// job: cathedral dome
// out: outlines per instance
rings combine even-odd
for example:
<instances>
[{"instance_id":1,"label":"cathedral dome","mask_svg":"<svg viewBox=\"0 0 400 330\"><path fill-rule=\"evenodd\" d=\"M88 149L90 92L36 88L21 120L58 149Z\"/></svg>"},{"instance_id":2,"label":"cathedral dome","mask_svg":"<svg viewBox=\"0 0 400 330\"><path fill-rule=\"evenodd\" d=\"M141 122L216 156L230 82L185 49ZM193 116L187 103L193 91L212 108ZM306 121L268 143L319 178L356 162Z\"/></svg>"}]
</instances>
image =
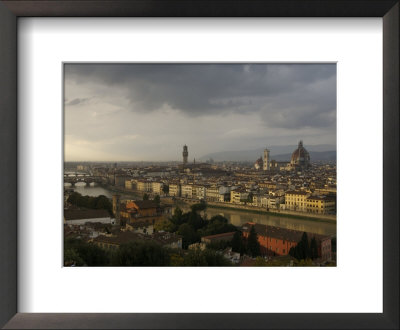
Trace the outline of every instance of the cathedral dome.
<instances>
[{"instance_id":1,"label":"cathedral dome","mask_svg":"<svg viewBox=\"0 0 400 330\"><path fill-rule=\"evenodd\" d=\"M303 146L303 142L299 141L298 147L292 154L291 161L291 165L294 167L300 167L305 168L309 167L310 163L310 157L308 152Z\"/></svg>"},{"instance_id":2,"label":"cathedral dome","mask_svg":"<svg viewBox=\"0 0 400 330\"><path fill-rule=\"evenodd\" d=\"M259 158L258 158L254 164L254 168L257 170L262 169L263 165L263 161L261 157Z\"/></svg>"}]
</instances>

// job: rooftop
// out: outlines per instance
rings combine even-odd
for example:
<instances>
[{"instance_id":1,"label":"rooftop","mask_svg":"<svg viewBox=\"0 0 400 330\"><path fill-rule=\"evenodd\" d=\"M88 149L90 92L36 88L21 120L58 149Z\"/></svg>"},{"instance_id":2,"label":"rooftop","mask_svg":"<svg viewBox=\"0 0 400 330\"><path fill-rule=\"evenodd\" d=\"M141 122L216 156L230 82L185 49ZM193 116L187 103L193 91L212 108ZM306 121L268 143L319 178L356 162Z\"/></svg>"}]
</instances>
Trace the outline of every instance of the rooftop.
<instances>
[{"instance_id":1,"label":"rooftop","mask_svg":"<svg viewBox=\"0 0 400 330\"><path fill-rule=\"evenodd\" d=\"M110 215L107 210L99 209L65 209L64 212L64 216L65 220L78 220L85 219L104 218L110 218Z\"/></svg>"}]
</instances>

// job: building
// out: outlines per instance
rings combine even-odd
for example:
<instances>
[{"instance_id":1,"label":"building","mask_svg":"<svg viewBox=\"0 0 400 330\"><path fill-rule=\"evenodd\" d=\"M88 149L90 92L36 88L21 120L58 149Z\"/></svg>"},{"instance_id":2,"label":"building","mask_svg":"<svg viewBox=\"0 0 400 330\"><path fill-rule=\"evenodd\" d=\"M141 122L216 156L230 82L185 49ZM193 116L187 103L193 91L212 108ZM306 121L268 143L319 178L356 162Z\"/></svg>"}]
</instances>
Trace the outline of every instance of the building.
<instances>
[{"instance_id":1,"label":"building","mask_svg":"<svg viewBox=\"0 0 400 330\"><path fill-rule=\"evenodd\" d=\"M232 240L235 233L236 232L227 232L229 233L216 234L214 235L204 236L201 238L201 242L206 244L210 244L215 243L222 241L230 241Z\"/></svg>"},{"instance_id":2,"label":"building","mask_svg":"<svg viewBox=\"0 0 400 330\"><path fill-rule=\"evenodd\" d=\"M114 225L116 222L114 218L113 220L107 210L99 209L64 209L64 223L70 225L83 225L86 223L95 223L110 224Z\"/></svg>"},{"instance_id":3,"label":"building","mask_svg":"<svg viewBox=\"0 0 400 330\"><path fill-rule=\"evenodd\" d=\"M169 184L169 195L171 196L180 197L181 195L181 185L178 183L173 183Z\"/></svg>"},{"instance_id":4,"label":"building","mask_svg":"<svg viewBox=\"0 0 400 330\"><path fill-rule=\"evenodd\" d=\"M181 196L185 198L190 198L191 200L193 193L193 185L191 184L185 184L181 186Z\"/></svg>"},{"instance_id":5,"label":"building","mask_svg":"<svg viewBox=\"0 0 400 330\"><path fill-rule=\"evenodd\" d=\"M147 200L145 201L128 201L125 203L121 204L121 208L120 215L122 221L126 224L131 224L135 222L144 222L150 225L154 225L156 222L164 219L163 208L159 207L157 203L151 200Z\"/></svg>"},{"instance_id":6,"label":"building","mask_svg":"<svg viewBox=\"0 0 400 330\"><path fill-rule=\"evenodd\" d=\"M287 191L285 194L285 209L288 210L307 212L307 198L312 194L304 191Z\"/></svg>"},{"instance_id":7,"label":"building","mask_svg":"<svg viewBox=\"0 0 400 330\"><path fill-rule=\"evenodd\" d=\"M133 180L126 180L125 183L125 189L134 190L136 189L136 185Z\"/></svg>"},{"instance_id":8,"label":"building","mask_svg":"<svg viewBox=\"0 0 400 330\"><path fill-rule=\"evenodd\" d=\"M151 192L152 190L152 182L143 180L138 180L137 183L137 190L143 192Z\"/></svg>"},{"instance_id":9,"label":"building","mask_svg":"<svg viewBox=\"0 0 400 330\"><path fill-rule=\"evenodd\" d=\"M261 156L260 158L258 158L254 164L254 168L257 170L259 170L263 168L263 160Z\"/></svg>"},{"instance_id":10,"label":"building","mask_svg":"<svg viewBox=\"0 0 400 330\"><path fill-rule=\"evenodd\" d=\"M238 188L236 189L231 191L230 194L230 202L234 204L241 204L248 200L249 193L243 188Z\"/></svg>"},{"instance_id":11,"label":"building","mask_svg":"<svg viewBox=\"0 0 400 330\"><path fill-rule=\"evenodd\" d=\"M182 152L183 158L183 163L185 166L188 162L188 148L185 144L183 148L183 154Z\"/></svg>"},{"instance_id":12,"label":"building","mask_svg":"<svg viewBox=\"0 0 400 330\"><path fill-rule=\"evenodd\" d=\"M206 198L206 188L204 186L198 185L193 185L193 198L195 198L201 200L205 200Z\"/></svg>"},{"instance_id":13,"label":"building","mask_svg":"<svg viewBox=\"0 0 400 330\"><path fill-rule=\"evenodd\" d=\"M310 157L308 152L303 146L303 142L301 139L298 144L298 148L292 153L290 165L292 169L298 170L302 170L306 169L310 167Z\"/></svg>"},{"instance_id":14,"label":"building","mask_svg":"<svg viewBox=\"0 0 400 330\"><path fill-rule=\"evenodd\" d=\"M215 186L210 186L206 188L206 193L205 191L206 196L206 200L212 202L216 202L220 201L220 191L219 187Z\"/></svg>"},{"instance_id":15,"label":"building","mask_svg":"<svg viewBox=\"0 0 400 330\"><path fill-rule=\"evenodd\" d=\"M163 183L159 182L151 182L151 187L152 187L151 189L153 193L160 195L163 193Z\"/></svg>"},{"instance_id":16,"label":"building","mask_svg":"<svg viewBox=\"0 0 400 330\"><path fill-rule=\"evenodd\" d=\"M306 201L307 203L307 212L309 213L326 214L336 214L336 199L332 196L309 196Z\"/></svg>"},{"instance_id":17,"label":"building","mask_svg":"<svg viewBox=\"0 0 400 330\"><path fill-rule=\"evenodd\" d=\"M253 223L248 222L242 226L241 231L242 229L243 236L247 238L253 226L257 234L261 249L262 255L277 256L288 255L291 248L296 246L301 240L304 232L277 227ZM309 242L314 238L317 244L318 252L318 258L324 261L328 261L332 259L331 248L331 238L328 236L311 233L306 233L308 238Z\"/></svg>"},{"instance_id":18,"label":"building","mask_svg":"<svg viewBox=\"0 0 400 330\"><path fill-rule=\"evenodd\" d=\"M269 159L270 150L266 148L264 151L263 164L263 170L265 171L269 171L270 169L270 157Z\"/></svg>"},{"instance_id":19,"label":"building","mask_svg":"<svg viewBox=\"0 0 400 330\"><path fill-rule=\"evenodd\" d=\"M120 186L124 187L125 186L125 182L130 179L131 179L130 177L125 175L119 174L117 175L115 175L115 186Z\"/></svg>"}]
</instances>

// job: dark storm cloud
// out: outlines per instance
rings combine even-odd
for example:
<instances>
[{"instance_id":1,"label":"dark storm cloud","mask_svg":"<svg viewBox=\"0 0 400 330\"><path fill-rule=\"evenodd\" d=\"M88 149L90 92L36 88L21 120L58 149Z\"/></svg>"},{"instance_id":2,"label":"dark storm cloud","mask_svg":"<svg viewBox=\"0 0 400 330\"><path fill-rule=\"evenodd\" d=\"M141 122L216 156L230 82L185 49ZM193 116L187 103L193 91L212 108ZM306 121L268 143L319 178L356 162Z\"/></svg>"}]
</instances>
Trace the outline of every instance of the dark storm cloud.
<instances>
[{"instance_id":1,"label":"dark storm cloud","mask_svg":"<svg viewBox=\"0 0 400 330\"><path fill-rule=\"evenodd\" d=\"M336 65L330 64L215 64L70 64L65 66L66 78L80 84L96 84L109 87L110 94L115 87L129 102L133 111L155 111L166 105L193 117L197 116L228 113L258 113L266 126L283 128L328 127L334 125L336 118ZM79 104L82 99L73 99L68 105Z\"/></svg>"}]
</instances>

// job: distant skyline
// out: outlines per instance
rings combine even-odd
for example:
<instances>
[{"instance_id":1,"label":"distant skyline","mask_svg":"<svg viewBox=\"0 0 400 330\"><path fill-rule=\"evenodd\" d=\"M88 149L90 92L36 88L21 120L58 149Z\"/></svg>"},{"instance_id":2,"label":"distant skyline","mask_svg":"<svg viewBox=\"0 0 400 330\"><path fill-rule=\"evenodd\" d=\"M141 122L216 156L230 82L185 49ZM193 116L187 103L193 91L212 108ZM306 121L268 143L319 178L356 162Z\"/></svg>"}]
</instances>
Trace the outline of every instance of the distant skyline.
<instances>
[{"instance_id":1,"label":"distant skyline","mask_svg":"<svg viewBox=\"0 0 400 330\"><path fill-rule=\"evenodd\" d=\"M189 161L214 152L238 150L252 150L262 147L285 145L297 146L298 140L302 139L306 148L313 145L327 144L336 146L336 64L65 64L65 161L181 161L183 144L189 145Z\"/></svg>"}]
</instances>

